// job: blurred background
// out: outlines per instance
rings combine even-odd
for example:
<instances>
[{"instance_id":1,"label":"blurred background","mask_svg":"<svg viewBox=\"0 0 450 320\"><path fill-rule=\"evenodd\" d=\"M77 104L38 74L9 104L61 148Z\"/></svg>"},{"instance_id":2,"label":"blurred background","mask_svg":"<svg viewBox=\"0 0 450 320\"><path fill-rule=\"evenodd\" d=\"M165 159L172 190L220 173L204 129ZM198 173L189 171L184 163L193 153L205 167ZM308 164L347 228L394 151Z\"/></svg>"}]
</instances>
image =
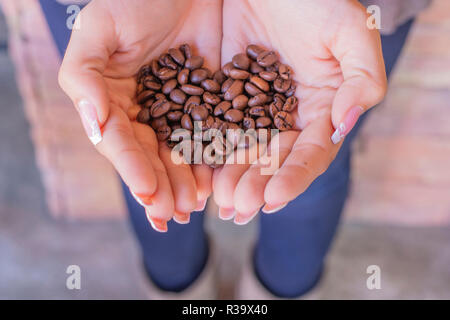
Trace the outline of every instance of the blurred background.
<instances>
[{"instance_id":1,"label":"blurred background","mask_svg":"<svg viewBox=\"0 0 450 320\"><path fill-rule=\"evenodd\" d=\"M0 0L0 155L0 299L146 299L146 285L135 241L128 223L118 178L109 164L95 152L84 133L79 119L69 100L58 87L56 77L60 60L38 2L34 0ZM319 288L318 297L328 299L450 299L450 0L434 0L432 6L418 17L390 83L389 92L384 102L373 111L354 146L356 152L353 161L352 192L345 209L345 217L332 248L323 280ZM242 261L255 235L255 224L240 228L216 219L212 205L208 225L220 252L221 298L231 298ZM82 269L82 290L67 290L66 285L66 268L74 263ZM366 267L377 264L381 269L381 290L368 290Z\"/></svg>"}]
</instances>

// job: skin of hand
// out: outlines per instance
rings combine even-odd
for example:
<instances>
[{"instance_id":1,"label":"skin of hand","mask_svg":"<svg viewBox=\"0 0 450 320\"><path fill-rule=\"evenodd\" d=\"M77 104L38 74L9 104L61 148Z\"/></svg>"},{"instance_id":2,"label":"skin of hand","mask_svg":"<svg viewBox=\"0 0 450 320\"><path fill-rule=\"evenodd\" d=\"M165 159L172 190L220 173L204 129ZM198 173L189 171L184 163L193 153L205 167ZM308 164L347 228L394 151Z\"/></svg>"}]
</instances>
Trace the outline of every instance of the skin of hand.
<instances>
[{"instance_id":1,"label":"skin of hand","mask_svg":"<svg viewBox=\"0 0 450 320\"><path fill-rule=\"evenodd\" d=\"M341 139L351 130L361 113L379 103L385 95L387 84L379 32L368 28L366 22L368 17L365 8L356 0L331 1L327 0L224 0L223 15L222 61L230 61L234 54L244 52L248 43L257 44L279 53L282 62L292 67L297 85L298 111L294 113L297 131L282 132L279 136L279 155L280 168L269 175L261 175L259 162L245 165L227 165L214 171L213 186L215 200L220 208L219 215L222 219L233 219L238 224L246 224L263 208L264 213L272 213L279 210L306 190L311 183L328 168L342 144Z\"/></svg>"},{"instance_id":2,"label":"skin of hand","mask_svg":"<svg viewBox=\"0 0 450 320\"><path fill-rule=\"evenodd\" d=\"M188 223L191 212L204 205L211 191L212 170L204 165L190 166L186 164L174 165L170 159L170 151L166 145L159 144L151 127L136 122L135 118L139 108L135 101L136 83L135 77L141 66L158 57L169 48L176 47L184 43L193 45L194 53L205 57L205 67L215 70L220 67L220 51L222 30L221 19L222 2L215 0L197 0L193 1L179 0L92 0L80 13L61 67L58 82L71 99L79 113L87 133L99 152L112 163L136 198L145 208L150 222L157 231L167 231L167 221L173 218L180 223Z\"/></svg>"}]
</instances>

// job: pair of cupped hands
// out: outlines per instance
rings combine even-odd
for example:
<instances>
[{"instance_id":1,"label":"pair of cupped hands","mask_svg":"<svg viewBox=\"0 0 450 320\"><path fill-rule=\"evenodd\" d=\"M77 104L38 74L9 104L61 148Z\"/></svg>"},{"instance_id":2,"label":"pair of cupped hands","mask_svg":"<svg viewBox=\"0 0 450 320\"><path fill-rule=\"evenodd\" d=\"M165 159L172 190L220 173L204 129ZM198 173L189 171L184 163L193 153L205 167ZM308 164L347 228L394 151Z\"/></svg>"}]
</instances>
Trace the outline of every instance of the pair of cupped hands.
<instances>
[{"instance_id":1,"label":"pair of cupped hands","mask_svg":"<svg viewBox=\"0 0 450 320\"><path fill-rule=\"evenodd\" d=\"M233 219L236 224L246 224L261 210L266 213L276 212L305 191L312 182L326 170L335 157L345 136L352 128L361 114L381 101L386 92L386 79L379 32L368 28L366 9L355 0L330 1L322 0L92 0L80 13L61 67L59 78L63 90L69 95L80 114L84 127L98 151L112 163L139 203L145 207L147 216L154 229L163 232L167 231L167 222L173 219L180 223L188 223L191 212L202 210L213 190L221 219ZM278 52L283 62L292 67L295 75L299 105L296 115L296 131L281 132L279 142L279 154L280 168L269 175L261 174L259 163L229 164L214 170L206 165L175 164L171 159L170 150L164 143L158 143L152 127L130 120L128 115L131 108L136 108L136 75L140 67L173 47L177 47L184 43L192 44L196 54L205 57L205 66L213 71L217 70L237 53L245 52L247 44L257 44Z\"/></svg>"}]
</instances>

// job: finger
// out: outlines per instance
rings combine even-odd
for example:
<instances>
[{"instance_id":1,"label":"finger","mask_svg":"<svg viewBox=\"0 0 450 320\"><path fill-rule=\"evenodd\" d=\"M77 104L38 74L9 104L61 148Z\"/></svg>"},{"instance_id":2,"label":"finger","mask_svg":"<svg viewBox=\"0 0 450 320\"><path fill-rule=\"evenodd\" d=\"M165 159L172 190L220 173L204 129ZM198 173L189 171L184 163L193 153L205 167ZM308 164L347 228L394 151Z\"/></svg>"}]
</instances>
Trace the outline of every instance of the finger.
<instances>
[{"instance_id":1,"label":"finger","mask_svg":"<svg viewBox=\"0 0 450 320\"><path fill-rule=\"evenodd\" d=\"M175 204L174 220L181 224L189 223L190 213L197 207L197 194L196 181L189 165L186 162L178 163L177 162L183 159L180 157L174 151L173 156L177 158L175 163L172 158L172 150L164 143L160 143L159 151L162 162L164 163L171 186Z\"/></svg>"},{"instance_id":2,"label":"finger","mask_svg":"<svg viewBox=\"0 0 450 320\"><path fill-rule=\"evenodd\" d=\"M192 165L192 171L194 175L196 181L197 189L197 205L194 211L202 211L205 209L207 200L210 195L212 191L212 181L213 169L203 163L202 165Z\"/></svg>"},{"instance_id":3,"label":"finger","mask_svg":"<svg viewBox=\"0 0 450 320\"><path fill-rule=\"evenodd\" d=\"M110 55L114 52L116 44L116 39L114 33L114 28L97 28L98 21L112 25L110 18L103 9L95 8L100 5L99 2L92 2L81 11L77 18L80 22L80 28L74 28L59 74L59 84L71 99L79 112L88 136L94 145L98 143L102 140L102 132L100 128L103 126L109 115L109 99L106 84L103 77L103 73Z\"/></svg>"},{"instance_id":4,"label":"finger","mask_svg":"<svg viewBox=\"0 0 450 320\"><path fill-rule=\"evenodd\" d=\"M326 170L336 155L340 145L334 145L329 138L333 130L333 128L328 116L317 119L309 124L300 134L294 144L290 153L280 168L268 182L264 191L264 201L272 208L276 208L294 199L306 190L313 181Z\"/></svg>"},{"instance_id":5,"label":"finger","mask_svg":"<svg viewBox=\"0 0 450 320\"><path fill-rule=\"evenodd\" d=\"M264 192L266 185L273 175L274 171L283 163L289 154L295 142L299 135L299 132L295 131L287 131L279 134L278 140L273 139L266 154L270 156L265 159L264 157L259 159L256 163L252 164L248 170L242 175L238 183L234 192L234 206L241 215L241 221L247 222L251 220L253 213L259 210L265 203L264 196ZM264 168L268 169L270 166L274 166L272 171L264 170Z\"/></svg>"},{"instance_id":6,"label":"finger","mask_svg":"<svg viewBox=\"0 0 450 320\"><path fill-rule=\"evenodd\" d=\"M214 199L219 208L219 218L226 220L232 219L237 213L234 209L234 191L242 175L247 171L250 166L258 157L258 145L256 143L248 149L238 149L230 155L222 168L214 173L213 183ZM263 154L265 150L264 150L259 153Z\"/></svg>"},{"instance_id":7,"label":"finger","mask_svg":"<svg viewBox=\"0 0 450 320\"><path fill-rule=\"evenodd\" d=\"M157 191L157 178L153 166L146 153L136 139L133 128L127 116L121 108L112 105L109 118L105 124L103 130L103 141L97 145L97 150L110 161L118 172L127 186L136 194L142 195L143 202L147 204L152 204L151 196Z\"/></svg>"},{"instance_id":8,"label":"finger","mask_svg":"<svg viewBox=\"0 0 450 320\"><path fill-rule=\"evenodd\" d=\"M335 58L339 61L344 80L337 92L332 105L332 121L335 131L332 139L334 143L338 143L349 133L356 123L359 117L363 112L379 103L384 97L386 93L387 83L379 32L375 29L372 30L367 27L367 16L364 11L356 6L354 12L335 36L330 49Z\"/></svg>"},{"instance_id":9,"label":"finger","mask_svg":"<svg viewBox=\"0 0 450 320\"><path fill-rule=\"evenodd\" d=\"M166 169L158 153L158 143L154 132L149 126L135 122L134 121L131 125L138 143L141 147L155 173L158 189L151 195L145 193L133 192L134 187L130 187L131 190L138 202L144 202L143 204L146 209L147 217L153 228L158 231L163 232L167 231L167 221L173 218L174 206L174 200L171 186ZM151 200L149 203L145 203L145 199Z\"/></svg>"}]
</instances>

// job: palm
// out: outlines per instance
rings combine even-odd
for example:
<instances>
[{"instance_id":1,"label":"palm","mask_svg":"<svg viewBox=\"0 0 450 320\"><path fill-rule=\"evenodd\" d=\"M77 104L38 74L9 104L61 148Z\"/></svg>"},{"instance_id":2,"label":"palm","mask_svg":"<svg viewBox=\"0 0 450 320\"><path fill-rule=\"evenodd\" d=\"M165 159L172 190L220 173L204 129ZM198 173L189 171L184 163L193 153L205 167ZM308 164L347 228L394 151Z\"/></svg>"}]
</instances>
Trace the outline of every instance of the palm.
<instances>
[{"instance_id":1,"label":"palm","mask_svg":"<svg viewBox=\"0 0 450 320\"><path fill-rule=\"evenodd\" d=\"M344 80L344 76L339 59L346 54L345 50L352 48L357 40L343 34L348 27L358 26L365 19L365 13L355 1L338 1L314 0L292 1L262 0L224 0L223 25L222 61L229 61L234 54L244 51L247 44L252 43L278 51L282 61L292 67L297 85L296 95L299 99L299 107L295 117L298 132L284 132L280 134L280 162L285 170L281 170L272 178L260 175L257 165L237 168L226 167L214 175L214 188L224 195L215 197L221 207L234 208L247 216L266 203L280 204L291 200L306 189L313 180L327 168L330 162L335 156L339 147L331 144L330 137L333 131L332 118L334 111L332 107L337 93ZM235 192L226 191L231 189Z\"/></svg>"},{"instance_id":2,"label":"palm","mask_svg":"<svg viewBox=\"0 0 450 320\"><path fill-rule=\"evenodd\" d=\"M220 16L221 2L205 0L193 2L174 0L155 0L150 2L145 0L135 0L131 6L129 1L95 1L86 7L81 18L82 28L90 25L92 19L98 29L98 21L102 21L102 28L106 29L104 36L108 56L101 71L108 94L110 109L108 117L102 129L104 145L99 145L100 150L108 148L107 140L113 141L116 145L123 141L119 150L115 150L111 160L133 192L140 193L139 189L148 182L139 177L139 170L146 170L138 159L141 157L129 141L135 139L147 158L149 159L158 180L158 187L152 208L152 214L158 211L155 215L170 218L174 211L186 213L194 210L197 205L197 196L206 198L210 191L211 170L205 166L190 167L186 165L176 168L170 162L169 150L164 144L158 145L155 134L151 127L137 123L129 114L137 107L135 98L137 85L135 77L141 66L156 58L168 48L177 47L185 42L192 45L195 53L205 57L205 65L212 69L218 69L220 59L221 21ZM83 15L87 18L83 22Z\"/></svg>"}]
</instances>

